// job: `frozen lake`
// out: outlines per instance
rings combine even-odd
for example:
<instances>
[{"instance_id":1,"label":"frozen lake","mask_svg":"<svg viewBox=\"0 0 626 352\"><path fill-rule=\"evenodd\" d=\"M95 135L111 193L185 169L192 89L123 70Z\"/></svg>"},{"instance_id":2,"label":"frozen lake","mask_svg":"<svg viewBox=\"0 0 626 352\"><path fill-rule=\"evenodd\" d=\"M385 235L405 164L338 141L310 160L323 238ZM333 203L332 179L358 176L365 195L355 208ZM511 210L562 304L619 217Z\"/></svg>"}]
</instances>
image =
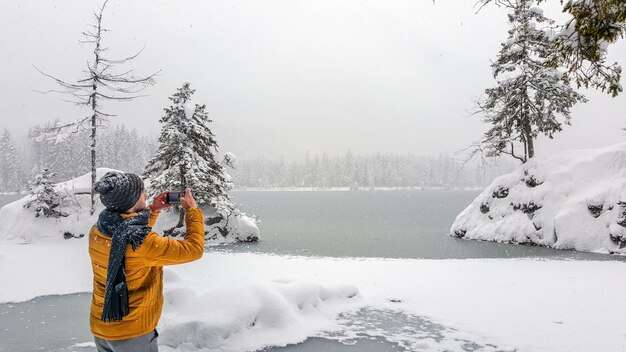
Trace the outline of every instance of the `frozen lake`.
<instances>
[{"instance_id":1,"label":"frozen lake","mask_svg":"<svg viewBox=\"0 0 626 352\"><path fill-rule=\"evenodd\" d=\"M496 258L536 257L591 260L626 260L626 258L599 254L558 250L542 247L462 240L449 236L448 232L455 218L481 191L474 191L306 191L240 191L231 193L231 197L247 214L256 215L263 221L260 225L262 241L256 243L231 245L215 249L223 251L272 253L291 255L344 257L371 257L437 259Z\"/></svg>"},{"instance_id":2,"label":"frozen lake","mask_svg":"<svg viewBox=\"0 0 626 352\"><path fill-rule=\"evenodd\" d=\"M285 255L355 257L424 258L430 259L539 257L569 260L626 260L624 257L556 250L538 247L459 240L446 235L455 217L477 195L478 191L362 191L356 192L240 191L231 193L233 200L241 205L243 212L256 215L263 221L260 225L262 239L259 243L214 247L206 251L271 253ZM0 352L17 351L95 351L94 347L74 345L93 340L88 327L87 315L91 294L43 297L28 302L0 305ZM402 351L399 347L379 338L358 340L355 345L348 346L335 341L313 338L300 345L268 349L275 351ZM0 195L0 206L14 200L17 196ZM469 342L467 351L474 351L476 346Z\"/></svg>"},{"instance_id":3,"label":"frozen lake","mask_svg":"<svg viewBox=\"0 0 626 352\"><path fill-rule=\"evenodd\" d=\"M22 197L21 195L11 194L0 194L0 207L1 207L9 203Z\"/></svg>"},{"instance_id":4,"label":"frozen lake","mask_svg":"<svg viewBox=\"0 0 626 352\"><path fill-rule=\"evenodd\" d=\"M27 302L12 304L0 304L0 352L25 352L35 351L58 352L68 351L79 352L91 352L96 351L94 346L81 346L86 342L92 342L93 338L89 331L88 313L91 300L91 294L74 294L70 295L40 297ZM354 344L350 345L322 338L310 338L305 343L278 348L269 348L264 351L283 352L309 352L330 351L345 352L368 351L380 351L399 352L403 349L380 338L360 339Z\"/></svg>"}]
</instances>

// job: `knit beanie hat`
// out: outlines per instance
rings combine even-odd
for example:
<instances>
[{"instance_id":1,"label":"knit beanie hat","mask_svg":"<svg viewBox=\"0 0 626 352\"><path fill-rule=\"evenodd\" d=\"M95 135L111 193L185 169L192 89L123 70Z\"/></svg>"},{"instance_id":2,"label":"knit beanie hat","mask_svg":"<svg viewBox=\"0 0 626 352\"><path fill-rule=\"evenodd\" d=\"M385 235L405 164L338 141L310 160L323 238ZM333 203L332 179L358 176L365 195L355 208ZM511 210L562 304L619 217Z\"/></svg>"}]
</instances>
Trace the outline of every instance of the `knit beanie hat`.
<instances>
[{"instance_id":1,"label":"knit beanie hat","mask_svg":"<svg viewBox=\"0 0 626 352\"><path fill-rule=\"evenodd\" d=\"M99 193L102 204L109 210L120 213L124 213L134 206L139 199L144 189L144 184L140 177L131 173L125 173L114 171L109 171L100 180L95 183L94 190Z\"/></svg>"}]
</instances>

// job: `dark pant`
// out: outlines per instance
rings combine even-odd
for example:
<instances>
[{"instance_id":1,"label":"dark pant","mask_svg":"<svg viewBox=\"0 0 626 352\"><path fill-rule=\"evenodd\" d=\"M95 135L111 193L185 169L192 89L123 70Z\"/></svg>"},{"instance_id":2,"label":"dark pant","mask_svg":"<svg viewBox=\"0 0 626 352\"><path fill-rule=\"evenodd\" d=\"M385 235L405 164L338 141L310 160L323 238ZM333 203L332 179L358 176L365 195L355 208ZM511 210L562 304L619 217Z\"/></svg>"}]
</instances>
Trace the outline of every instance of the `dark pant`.
<instances>
[{"instance_id":1,"label":"dark pant","mask_svg":"<svg viewBox=\"0 0 626 352\"><path fill-rule=\"evenodd\" d=\"M158 352L157 338L158 334L156 328L154 331L142 336L124 340L118 340L112 341L101 339L97 337L94 337L96 346L98 352Z\"/></svg>"}]
</instances>

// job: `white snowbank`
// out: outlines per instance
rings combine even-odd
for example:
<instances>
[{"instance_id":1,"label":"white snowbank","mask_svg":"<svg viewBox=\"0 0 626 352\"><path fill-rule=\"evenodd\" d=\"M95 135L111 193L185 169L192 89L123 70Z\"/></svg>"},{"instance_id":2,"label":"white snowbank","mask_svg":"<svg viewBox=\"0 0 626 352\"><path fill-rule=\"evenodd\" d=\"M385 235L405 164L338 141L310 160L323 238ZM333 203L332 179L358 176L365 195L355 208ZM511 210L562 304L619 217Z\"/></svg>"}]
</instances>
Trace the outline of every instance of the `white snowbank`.
<instances>
[{"instance_id":1,"label":"white snowbank","mask_svg":"<svg viewBox=\"0 0 626 352\"><path fill-rule=\"evenodd\" d=\"M279 191L283 192L287 191L298 192L336 191L346 192L361 191L438 191L448 191L455 190L476 191L483 188L471 187L452 187L430 186L417 186L377 187L362 186L350 187L271 187L254 187L238 186L232 190L235 191L265 191L272 192Z\"/></svg>"},{"instance_id":2,"label":"white snowbank","mask_svg":"<svg viewBox=\"0 0 626 352\"><path fill-rule=\"evenodd\" d=\"M399 343L414 351L462 351L461 345L472 342L482 346L481 351L577 351L612 352L626 349L626 327L622 322L626 312L626 279L626 264L622 262L563 261L522 259L502 260L412 260L285 257L255 254L208 253L200 261L165 268L165 304L160 326L160 349L164 351L245 351L268 345L282 345L299 342L310 336L349 339L358 335L378 335ZM90 291L92 277L85 239L79 239L69 245L56 243L0 244L0 302L21 301L45 294L65 294Z\"/></svg>"},{"instance_id":3,"label":"white snowbank","mask_svg":"<svg viewBox=\"0 0 626 352\"><path fill-rule=\"evenodd\" d=\"M38 240L62 240L64 232L69 232L75 235L86 234L97 220L99 212L104 208L99 201L96 202L96 212L90 216L90 206L91 172L72 180L56 184L54 189L69 195L60 207L61 211L71 214L67 217L57 218L35 217L33 210L24 208L24 204L33 198L31 194L0 208L0 241L7 241L21 243L28 243ZM95 173L98 179L103 176L106 172L115 170L104 168L98 168Z\"/></svg>"},{"instance_id":4,"label":"white snowbank","mask_svg":"<svg viewBox=\"0 0 626 352\"><path fill-rule=\"evenodd\" d=\"M322 285L312 282L284 280L231 283L227 285L200 291L186 279L170 271L166 282L167 294L165 312L160 329L160 343L176 350L195 350L199 348L223 351L246 351L257 350L267 346L278 345L305 340L309 336L321 331L334 327L333 321L338 313L357 295L358 291L353 285Z\"/></svg>"},{"instance_id":5,"label":"white snowbank","mask_svg":"<svg viewBox=\"0 0 626 352\"><path fill-rule=\"evenodd\" d=\"M451 235L471 239L534 244L562 249L608 253L626 253L626 202L626 163L626 142L600 149L570 151L546 158L534 158L511 173L498 177L462 212L458 215L450 231Z\"/></svg>"},{"instance_id":6,"label":"white snowbank","mask_svg":"<svg viewBox=\"0 0 626 352\"><path fill-rule=\"evenodd\" d=\"M0 242L5 241L16 243L29 243L43 240L58 241L64 239L64 233L68 232L74 236L86 235L93 224L97 223L98 215L104 208L96 195L96 212L90 216L90 206L91 172L68 181L59 183L55 185L56 190L65 193L67 197L58 209L70 214L70 216L58 218L35 217L33 210L24 208L24 204L33 197L29 195L0 208ZM228 221L224 220L217 223L205 226L207 245L216 245L231 242L259 239L260 231L255 220L237 211L229 217ZM178 223L179 217L178 213L165 210L160 215L154 230L161 234L166 229L172 228ZM96 169L97 180L107 172L116 170L104 168ZM205 217L216 216L214 209L203 209ZM217 227L227 228L227 236L220 235ZM184 233L184 226L180 231Z\"/></svg>"},{"instance_id":7,"label":"white snowbank","mask_svg":"<svg viewBox=\"0 0 626 352\"><path fill-rule=\"evenodd\" d=\"M41 242L29 244L17 244L5 242L0 242L0 281L4 283L0 285L0 303L26 301L39 296L57 294L65 294L81 292L91 292L93 279L88 251L88 243L86 238L63 242Z\"/></svg>"}]
</instances>

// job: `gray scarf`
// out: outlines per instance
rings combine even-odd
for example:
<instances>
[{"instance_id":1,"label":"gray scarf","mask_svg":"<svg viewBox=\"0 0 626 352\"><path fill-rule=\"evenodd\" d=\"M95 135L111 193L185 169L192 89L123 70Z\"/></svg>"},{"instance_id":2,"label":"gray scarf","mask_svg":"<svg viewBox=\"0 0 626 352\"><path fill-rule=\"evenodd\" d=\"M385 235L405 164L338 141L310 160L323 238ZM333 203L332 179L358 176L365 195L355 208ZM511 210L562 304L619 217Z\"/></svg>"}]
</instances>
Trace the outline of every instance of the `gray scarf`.
<instances>
[{"instance_id":1,"label":"gray scarf","mask_svg":"<svg viewBox=\"0 0 626 352\"><path fill-rule=\"evenodd\" d=\"M103 309L101 320L105 322L120 321L125 316L129 314L129 307L128 292L125 273L125 259L126 245L130 243L134 252L140 246L144 238L152 229L147 226L150 213L149 211L142 211L136 216L131 218L123 219L120 214L106 209L100 213L97 225L100 232L112 238L107 271L105 296Z\"/></svg>"}]
</instances>

